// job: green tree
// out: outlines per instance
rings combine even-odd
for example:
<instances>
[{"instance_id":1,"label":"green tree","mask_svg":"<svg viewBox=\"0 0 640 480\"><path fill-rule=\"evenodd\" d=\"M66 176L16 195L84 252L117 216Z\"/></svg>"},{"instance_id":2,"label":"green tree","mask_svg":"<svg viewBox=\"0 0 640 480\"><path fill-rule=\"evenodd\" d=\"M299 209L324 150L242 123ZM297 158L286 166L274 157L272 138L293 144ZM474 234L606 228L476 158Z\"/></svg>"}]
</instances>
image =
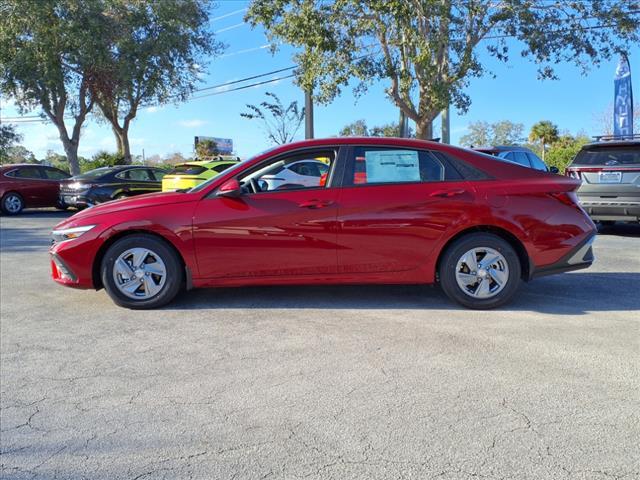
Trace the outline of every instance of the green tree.
<instances>
[{"instance_id":1,"label":"green tree","mask_svg":"<svg viewBox=\"0 0 640 480\"><path fill-rule=\"evenodd\" d=\"M339 136L353 137L354 136L369 136L369 132L366 123L365 119L361 119L344 126L339 132Z\"/></svg>"},{"instance_id":2,"label":"green tree","mask_svg":"<svg viewBox=\"0 0 640 480\"><path fill-rule=\"evenodd\" d=\"M387 96L415 123L417 138L432 138L432 122L447 105L452 104L465 113L472 101L464 91L471 78L488 73L480 58L481 47L500 61L508 61L511 47L515 44L522 55L531 57L539 66L540 78L555 78L554 64L571 61L585 70L639 40L640 17L633 14L636 9L631 1L603 0L588 2L549 2L545 0L512 0L501 2L481 0L344 0L329 2L322 0L252 0L246 19L253 25L263 26L274 47L286 42L296 48L297 82L303 89L314 92L316 99L325 103L331 101L354 77L360 80L355 92L360 93L376 80L388 81Z\"/></svg>"},{"instance_id":3,"label":"green tree","mask_svg":"<svg viewBox=\"0 0 640 480\"><path fill-rule=\"evenodd\" d=\"M94 7L96 2L79 2L71 0L41 0L37 1L3 0L0 7L0 92L12 98L22 113L39 108L45 117L56 126L72 172L80 173L77 153L82 126L93 105L88 89L87 77L83 66L90 61L95 39L88 20L96 13ZM72 126L70 131L65 123L68 119Z\"/></svg>"},{"instance_id":4,"label":"green tree","mask_svg":"<svg viewBox=\"0 0 640 480\"><path fill-rule=\"evenodd\" d=\"M524 124L516 123L506 120L490 123L484 121L472 122L468 127L468 133L462 136L460 140L461 145L470 147L506 145L518 145L523 139Z\"/></svg>"},{"instance_id":5,"label":"green tree","mask_svg":"<svg viewBox=\"0 0 640 480\"><path fill-rule=\"evenodd\" d=\"M173 0L148 2L139 0L103 0L103 11L89 22L93 30L100 32L100 45L96 50L90 72L90 88L102 114L111 127L116 138L119 154L123 156L126 163L131 163L129 128L141 105L155 105L186 99L195 88L205 56L215 55L223 51L223 45L215 40L209 25L209 12L212 8L210 0Z\"/></svg>"},{"instance_id":6,"label":"green tree","mask_svg":"<svg viewBox=\"0 0 640 480\"><path fill-rule=\"evenodd\" d=\"M8 154L9 149L18 143L22 140L22 136L15 131L15 127L12 125L0 125L0 164L9 163Z\"/></svg>"},{"instance_id":7,"label":"green tree","mask_svg":"<svg viewBox=\"0 0 640 480\"><path fill-rule=\"evenodd\" d=\"M23 146L21 145L15 145L8 148L6 154L6 163L12 164L15 163L38 163L38 162L34 154Z\"/></svg>"},{"instance_id":8,"label":"green tree","mask_svg":"<svg viewBox=\"0 0 640 480\"><path fill-rule=\"evenodd\" d=\"M536 123L532 127L529 136L529 140L532 142L537 142L541 145L542 153L542 159L545 160L546 150L546 145L556 142L558 139L559 134L558 127L550 121L545 120Z\"/></svg>"},{"instance_id":9,"label":"green tree","mask_svg":"<svg viewBox=\"0 0 640 480\"><path fill-rule=\"evenodd\" d=\"M575 157L582 147L582 146L591 141L589 137L584 134L578 134L576 137L569 134L564 134L559 136L557 140L549 146L545 161L548 166L554 166L558 168L560 173L564 173L565 169Z\"/></svg>"},{"instance_id":10,"label":"green tree","mask_svg":"<svg viewBox=\"0 0 640 480\"><path fill-rule=\"evenodd\" d=\"M378 126L374 126L369 129L364 119L360 119L343 127L339 133L339 136L360 136L383 137L400 137L400 128L398 123L390 123ZM413 130L409 127L406 137L411 138L415 137Z\"/></svg>"},{"instance_id":11,"label":"green tree","mask_svg":"<svg viewBox=\"0 0 640 480\"><path fill-rule=\"evenodd\" d=\"M305 108L299 109L297 101L293 101L286 107L275 93L271 92L266 92L266 96L270 98L260 103L259 106L249 104L245 105L248 111L240 114L243 118L259 120L262 124L268 138L272 143L277 145L289 143L294 139L304 119L305 113Z\"/></svg>"}]
</instances>

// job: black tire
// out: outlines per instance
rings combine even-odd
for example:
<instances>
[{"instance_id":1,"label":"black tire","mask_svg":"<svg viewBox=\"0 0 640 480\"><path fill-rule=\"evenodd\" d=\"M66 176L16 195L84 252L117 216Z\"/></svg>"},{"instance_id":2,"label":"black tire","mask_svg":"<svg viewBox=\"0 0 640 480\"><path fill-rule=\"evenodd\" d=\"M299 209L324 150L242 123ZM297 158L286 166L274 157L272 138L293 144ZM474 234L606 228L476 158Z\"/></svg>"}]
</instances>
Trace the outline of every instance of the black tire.
<instances>
[{"instance_id":1,"label":"black tire","mask_svg":"<svg viewBox=\"0 0 640 480\"><path fill-rule=\"evenodd\" d=\"M492 309L506 304L512 300L522 282L521 277L522 267L518 255L512 246L499 236L487 233L472 233L462 237L449 246L441 258L438 271L440 284L447 297L468 308L475 309ZM494 250L503 256L508 268L508 276L503 288L489 298L476 298L465 292L456 280L458 263L466 253L473 249L488 248ZM488 276L484 281L488 281L495 287L495 281Z\"/></svg>"},{"instance_id":2,"label":"black tire","mask_svg":"<svg viewBox=\"0 0 640 480\"><path fill-rule=\"evenodd\" d=\"M142 234L132 234L117 241L108 249L101 263L101 277L103 286L113 301L120 306L132 309L151 309L160 307L172 301L181 289L184 279L184 270L181 260L173 248L161 239L152 235ZM166 277L164 283L159 292L149 298L133 299L121 292L114 277L114 265L120 255L133 248L143 248L151 251L160 258L166 268Z\"/></svg>"},{"instance_id":3,"label":"black tire","mask_svg":"<svg viewBox=\"0 0 640 480\"><path fill-rule=\"evenodd\" d=\"M61 211L65 211L68 210L69 206L66 203L58 202L55 206L56 209Z\"/></svg>"},{"instance_id":4,"label":"black tire","mask_svg":"<svg viewBox=\"0 0 640 480\"><path fill-rule=\"evenodd\" d=\"M120 193L114 196L114 200L117 200L127 198L130 196L124 193Z\"/></svg>"},{"instance_id":5,"label":"black tire","mask_svg":"<svg viewBox=\"0 0 640 480\"><path fill-rule=\"evenodd\" d=\"M0 202L0 210L7 215L17 215L24 209L25 205L24 201L20 194L13 192L7 192L2 198Z\"/></svg>"}]
</instances>

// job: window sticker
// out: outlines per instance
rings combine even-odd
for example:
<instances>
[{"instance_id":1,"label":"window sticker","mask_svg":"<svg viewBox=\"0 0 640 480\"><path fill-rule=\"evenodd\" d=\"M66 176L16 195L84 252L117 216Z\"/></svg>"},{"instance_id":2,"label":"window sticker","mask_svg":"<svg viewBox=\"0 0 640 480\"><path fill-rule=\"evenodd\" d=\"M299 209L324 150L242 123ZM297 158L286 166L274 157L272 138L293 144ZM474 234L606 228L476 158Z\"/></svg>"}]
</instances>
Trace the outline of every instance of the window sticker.
<instances>
[{"instance_id":1,"label":"window sticker","mask_svg":"<svg viewBox=\"0 0 640 480\"><path fill-rule=\"evenodd\" d=\"M377 151L365 151L366 174L367 183L409 182L418 182L421 180L420 173L418 152L409 150L399 150Z\"/></svg>"}]
</instances>

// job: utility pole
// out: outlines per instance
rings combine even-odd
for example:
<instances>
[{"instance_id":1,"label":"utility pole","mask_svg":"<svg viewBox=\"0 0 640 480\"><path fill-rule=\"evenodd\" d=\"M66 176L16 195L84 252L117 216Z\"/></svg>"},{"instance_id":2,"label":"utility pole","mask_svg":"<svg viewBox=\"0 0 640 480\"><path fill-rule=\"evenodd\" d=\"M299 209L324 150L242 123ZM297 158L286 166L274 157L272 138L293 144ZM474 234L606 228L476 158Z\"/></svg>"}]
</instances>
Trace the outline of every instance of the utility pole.
<instances>
[{"instance_id":1,"label":"utility pole","mask_svg":"<svg viewBox=\"0 0 640 480\"><path fill-rule=\"evenodd\" d=\"M404 138L408 136L408 120L404 112L400 108L399 123L399 136L400 138Z\"/></svg>"},{"instance_id":2,"label":"utility pole","mask_svg":"<svg viewBox=\"0 0 640 480\"><path fill-rule=\"evenodd\" d=\"M313 109L313 105L312 92L308 90L305 93L305 139L314 139L314 128Z\"/></svg>"},{"instance_id":3,"label":"utility pole","mask_svg":"<svg viewBox=\"0 0 640 480\"><path fill-rule=\"evenodd\" d=\"M441 142L445 144L450 144L450 106L448 105L441 113L441 135L442 139Z\"/></svg>"}]
</instances>

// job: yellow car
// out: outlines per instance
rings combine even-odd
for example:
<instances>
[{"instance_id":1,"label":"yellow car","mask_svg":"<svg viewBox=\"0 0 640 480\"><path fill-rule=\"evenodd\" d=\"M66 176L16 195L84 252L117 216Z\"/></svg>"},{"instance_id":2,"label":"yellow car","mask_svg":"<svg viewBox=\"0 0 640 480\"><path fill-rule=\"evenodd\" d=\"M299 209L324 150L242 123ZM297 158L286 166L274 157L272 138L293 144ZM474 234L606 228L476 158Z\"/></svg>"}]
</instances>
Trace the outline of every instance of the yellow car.
<instances>
[{"instance_id":1,"label":"yellow car","mask_svg":"<svg viewBox=\"0 0 640 480\"><path fill-rule=\"evenodd\" d=\"M214 177L223 171L232 166L237 164L239 160L237 157L229 157L235 160L225 160L199 161L187 162L180 164L176 164L173 170L163 177L162 182L162 191L165 192L192 188L210 178Z\"/></svg>"}]
</instances>

